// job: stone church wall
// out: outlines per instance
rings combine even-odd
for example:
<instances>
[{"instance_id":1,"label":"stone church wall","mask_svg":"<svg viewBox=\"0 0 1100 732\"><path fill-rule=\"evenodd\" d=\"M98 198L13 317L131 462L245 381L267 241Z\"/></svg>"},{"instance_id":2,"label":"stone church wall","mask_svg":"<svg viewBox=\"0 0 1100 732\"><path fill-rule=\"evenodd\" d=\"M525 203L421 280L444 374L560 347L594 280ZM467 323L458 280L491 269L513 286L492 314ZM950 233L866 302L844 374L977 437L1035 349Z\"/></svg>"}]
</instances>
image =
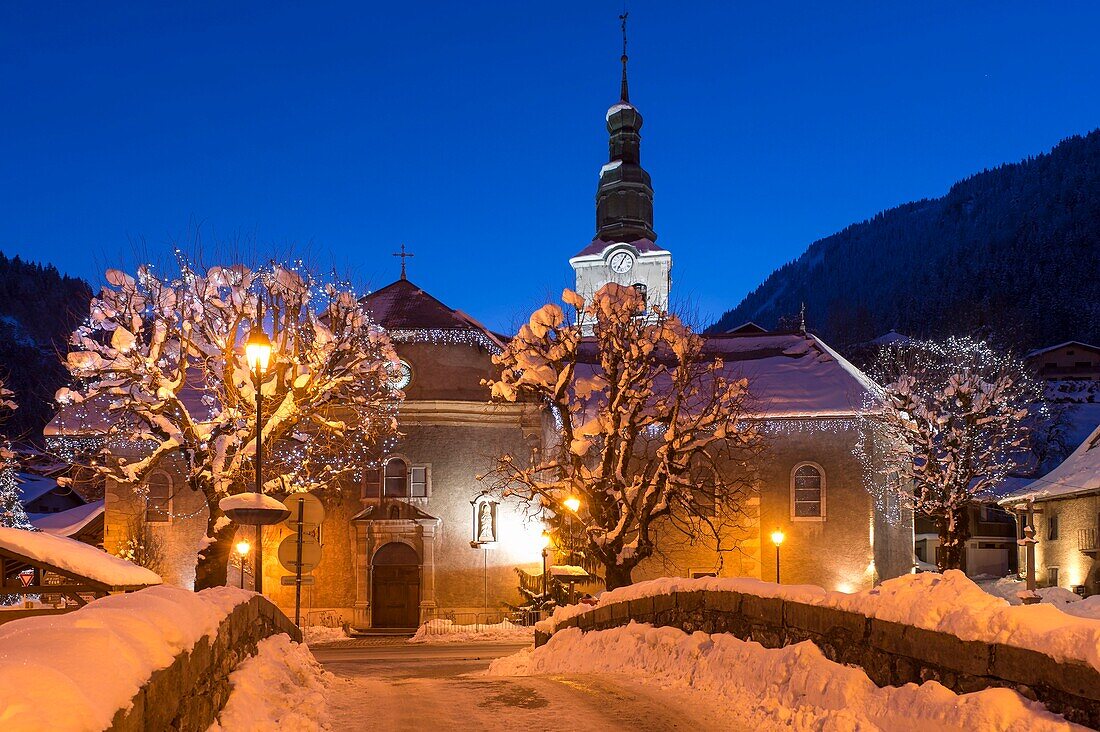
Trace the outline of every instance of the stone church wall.
<instances>
[{"instance_id":1,"label":"stone church wall","mask_svg":"<svg viewBox=\"0 0 1100 732\"><path fill-rule=\"evenodd\" d=\"M852 452L856 431L831 420L801 420L796 424L780 423L780 428L766 433L768 451L760 458L759 495L746 497L740 508L744 515L728 519L741 527L728 530L742 539L736 549L717 554L712 540L691 542L673 528L661 533L662 550L634 573L635 581L671 575L684 576L714 572L721 576L744 576L775 580L775 548L769 537L778 528L786 535L780 550L780 570L783 583L821 585L828 589L855 590L868 588L878 581L909 572L912 565L912 516L900 511L889 520L875 509L875 502L863 483L863 468ZM792 520L791 477L795 467L807 461L821 467L825 477L825 520Z\"/></svg>"}]
</instances>

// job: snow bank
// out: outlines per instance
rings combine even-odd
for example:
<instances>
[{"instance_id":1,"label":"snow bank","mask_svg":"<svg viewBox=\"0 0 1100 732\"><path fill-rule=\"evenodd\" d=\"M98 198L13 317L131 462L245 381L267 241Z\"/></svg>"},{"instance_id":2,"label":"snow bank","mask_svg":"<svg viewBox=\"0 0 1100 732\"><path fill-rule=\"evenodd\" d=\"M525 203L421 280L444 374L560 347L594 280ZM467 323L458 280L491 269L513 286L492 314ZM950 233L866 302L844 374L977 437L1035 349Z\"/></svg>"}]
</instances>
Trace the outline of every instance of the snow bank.
<instances>
[{"instance_id":1,"label":"snow bank","mask_svg":"<svg viewBox=\"0 0 1100 732\"><path fill-rule=\"evenodd\" d=\"M601 594L599 606L677 591L715 590L732 591L840 609L879 619L952 634L962 639L1012 645L1044 653L1060 661L1079 661L1100 669L1100 620L1068 612L1048 604L1013 606L1007 601L984 591L959 570L949 570L943 574L923 573L907 575L889 580L872 589L850 594L826 591L817 586L792 586L741 578L665 578L639 583ZM591 610L588 606L575 605L558 608L552 617L537 624L536 629L548 633L566 619Z\"/></svg>"},{"instance_id":2,"label":"snow bank","mask_svg":"<svg viewBox=\"0 0 1100 732\"><path fill-rule=\"evenodd\" d=\"M232 692L218 719L206 732L269 732L274 729L283 732L317 732L330 729L325 696L333 675L324 670L304 645L292 642L287 634L278 634L259 642L256 656L246 659L229 676Z\"/></svg>"},{"instance_id":3,"label":"snow bank","mask_svg":"<svg viewBox=\"0 0 1100 732\"><path fill-rule=\"evenodd\" d=\"M1037 732L1083 730L1008 689L989 689L959 696L934 681L897 687L878 688L863 671L831 662L809 641L775 650L725 634L686 633L676 628L659 628L633 623L625 627L583 634L577 629L564 629L542 647L493 661L487 674L495 676L577 673L609 673L639 676L665 686L688 688L735 710L746 728L809 730L890 730L894 732L926 732L930 730L966 730L970 732Z\"/></svg>"},{"instance_id":4,"label":"snow bank","mask_svg":"<svg viewBox=\"0 0 1100 732\"><path fill-rule=\"evenodd\" d=\"M457 625L452 621L444 619L433 619L419 627L415 635L407 643L427 643L431 644L482 641L533 642L533 628L520 626L505 620L495 624Z\"/></svg>"},{"instance_id":5,"label":"snow bank","mask_svg":"<svg viewBox=\"0 0 1100 732\"><path fill-rule=\"evenodd\" d=\"M58 568L114 587L161 584L161 577L150 570L109 554L93 546L72 539L43 532L34 532L0 526L0 547L54 566Z\"/></svg>"},{"instance_id":6,"label":"snow bank","mask_svg":"<svg viewBox=\"0 0 1100 732\"><path fill-rule=\"evenodd\" d=\"M309 626L302 629L304 643L309 646L330 643L347 641L349 638L342 628L338 627L318 626Z\"/></svg>"},{"instance_id":7,"label":"snow bank","mask_svg":"<svg viewBox=\"0 0 1100 732\"><path fill-rule=\"evenodd\" d=\"M213 588L198 593L161 585L130 594L105 597L69 614L21 619L0 626L0 728L8 732L39 731L91 732L107 729L117 711L130 708L133 697L154 672L170 665L178 654L192 648L199 639L214 632L234 607L248 600L253 593L233 588Z\"/></svg>"}]
</instances>

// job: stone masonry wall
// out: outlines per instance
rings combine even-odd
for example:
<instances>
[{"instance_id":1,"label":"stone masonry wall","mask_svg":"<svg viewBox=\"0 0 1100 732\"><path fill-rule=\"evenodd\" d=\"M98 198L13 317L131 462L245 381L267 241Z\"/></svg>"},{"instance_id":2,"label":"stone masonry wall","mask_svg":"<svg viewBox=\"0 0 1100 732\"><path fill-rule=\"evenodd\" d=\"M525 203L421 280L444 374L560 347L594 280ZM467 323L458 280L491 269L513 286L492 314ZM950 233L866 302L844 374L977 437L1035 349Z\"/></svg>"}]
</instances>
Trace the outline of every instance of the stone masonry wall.
<instances>
[{"instance_id":1,"label":"stone masonry wall","mask_svg":"<svg viewBox=\"0 0 1100 732\"><path fill-rule=\"evenodd\" d=\"M240 662L256 653L258 642L270 636L285 632L295 641L301 642L301 633L280 610L264 597L256 596L236 607L221 624L215 637L205 636L188 652L180 654L170 666L156 672L134 698L131 709L117 712L110 729L119 732L133 732L148 730L175 730L186 732L207 730L228 700L230 692L229 675Z\"/></svg>"},{"instance_id":2,"label":"stone masonry wall","mask_svg":"<svg viewBox=\"0 0 1100 732\"><path fill-rule=\"evenodd\" d=\"M675 593L600 606L558 624L554 630L575 627L585 632L623 626L632 621L679 628L685 632L728 633L773 649L808 640L818 646L826 657L838 663L861 667L878 686L894 686L935 680L957 693L968 693L991 687L1008 687L1079 724L1100 728L1100 672L1088 664L1058 661L1040 652L1008 645L961 640L954 635L881 620L842 610L728 591L699 591ZM535 640L536 647L546 643L551 634L538 630Z\"/></svg>"}]
</instances>

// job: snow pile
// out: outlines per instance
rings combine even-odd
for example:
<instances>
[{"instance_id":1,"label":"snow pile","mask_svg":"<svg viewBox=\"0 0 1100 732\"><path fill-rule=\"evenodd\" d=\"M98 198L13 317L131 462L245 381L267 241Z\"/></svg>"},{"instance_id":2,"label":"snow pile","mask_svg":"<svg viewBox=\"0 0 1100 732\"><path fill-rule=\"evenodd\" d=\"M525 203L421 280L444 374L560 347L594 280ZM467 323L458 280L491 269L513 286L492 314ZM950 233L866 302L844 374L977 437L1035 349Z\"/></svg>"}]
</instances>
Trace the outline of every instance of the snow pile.
<instances>
[{"instance_id":1,"label":"snow pile","mask_svg":"<svg viewBox=\"0 0 1100 732\"><path fill-rule=\"evenodd\" d=\"M90 732L107 729L117 711L130 708L133 697L154 672L170 665L177 655L192 648L201 637L215 633L222 621L234 607L248 600L253 593L233 588L218 587L197 593L179 588L160 586L125 595L108 596L68 614L15 620L0 626L0 728L8 732L47 730Z\"/></svg>"},{"instance_id":2,"label":"snow pile","mask_svg":"<svg viewBox=\"0 0 1100 732\"><path fill-rule=\"evenodd\" d=\"M415 635L407 641L411 643L447 643L484 641L533 642L533 628L513 624L507 620L492 624L459 625L448 619L433 619L419 627Z\"/></svg>"},{"instance_id":3,"label":"snow pile","mask_svg":"<svg viewBox=\"0 0 1100 732\"><path fill-rule=\"evenodd\" d=\"M341 642L349 640L348 636L341 627L315 626L307 626L302 629L304 643L311 646L330 643Z\"/></svg>"},{"instance_id":4,"label":"snow pile","mask_svg":"<svg viewBox=\"0 0 1100 732\"><path fill-rule=\"evenodd\" d=\"M73 573L114 587L161 584L161 577L150 570L109 554L93 546L72 539L43 532L34 532L0 526L0 547Z\"/></svg>"},{"instance_id":5,"label":"snow pile","mask_svg":"<svg viewBox=\"0 0 1100 732\"><path fill-rule=\"evenodd\" d=\"M564 629L542 647L493 661L488 672L492 676L576 673L611 673L646 678L663 686L689 688L737 711L746 728L810 730L825 729L848 730L879 729L895 732L926 732L931 729L976 732L1035 732L1083 730L1008 689L989 689L959 696L935 681L879 689L862 670L830 662L810 641L774 650L724 634L686 633L674 628L659 628L633 623L625 627L583 634L577 629Z\"/></svg>"},{"instance_id":6,"label":"snow pile","mask_svg":"<svg viewBox=\"0 0 1100 732\"><path fill-rule=\"evenodd\" d=\"M733 591L840 609L879 619L952 634L962 639L1012 645L1044 653L1060 661L1079 661L1100 669L1100 620L1062 610L1049 604L1015 606L984 591L959 570L949 570L943 574L923 573L906 575L889 580L872 589L850 594L826 591L816 586L791 586L740 578L665 578L639 583L601 594L599 605L680 591L715 590ZM537 624L536 629L549 633L565 619L590 611L591 607L574 605L558 608L552 617ZM1080 603L1071 603L1063 607L1071 608Z\"/></svg>"},{"instance_id":7,"label":"snow pile","mask_svg":"<svg viewBox=\"0 0 1100 732\"><path fill-rule=\"evenodd\" d=\"M1018 605L1023 604L1019 594L1026 591L1026 582L1009 577L1005 577L994 580L987 581L974 578L983 591L1004 599L1012 605ZM1041 602L1055 605L1066 611L1066 605L1081 601L1081 597L1069 590L1059 587L1037 588L1036 593L1040 596Z\"/></svg>"},{"instance_id":8,"label":"snow pile","mask_svg":"<svg viewBox=\"0 0 1100 732\"><path fill-rule=\"evenodd\" d=\"M256 655L243 661L229 677L232 692L218 719L206 732L268 732L275 729L284 732L317 732L330 729L325 696L332 675L324 671L304 645L293 643L285 633L267 638L259 643Z\"/></svg>"}]
</instances>

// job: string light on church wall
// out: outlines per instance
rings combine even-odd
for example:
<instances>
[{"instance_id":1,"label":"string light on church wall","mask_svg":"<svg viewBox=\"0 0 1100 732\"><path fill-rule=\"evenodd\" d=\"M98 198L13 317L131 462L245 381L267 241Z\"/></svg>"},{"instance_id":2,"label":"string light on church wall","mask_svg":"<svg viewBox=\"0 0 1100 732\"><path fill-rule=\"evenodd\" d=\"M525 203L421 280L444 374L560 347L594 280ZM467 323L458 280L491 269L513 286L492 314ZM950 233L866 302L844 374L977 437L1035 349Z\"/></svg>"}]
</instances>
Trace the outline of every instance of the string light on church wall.
<instances>
[{"instance_id":1,"label":"string light on church wall","mask_svg":"<svg viewBox=\"0 0 1100 732\"><path fill-rule=\"evenodd\" d=\"M478 347L484 349L493 355L497 355L503 351L498 344L481 331L470 329L456 329L396 329L388 331L392 341L396 343L423 343L435 345L461 345Z\"/></svg>"}]
</instances>

